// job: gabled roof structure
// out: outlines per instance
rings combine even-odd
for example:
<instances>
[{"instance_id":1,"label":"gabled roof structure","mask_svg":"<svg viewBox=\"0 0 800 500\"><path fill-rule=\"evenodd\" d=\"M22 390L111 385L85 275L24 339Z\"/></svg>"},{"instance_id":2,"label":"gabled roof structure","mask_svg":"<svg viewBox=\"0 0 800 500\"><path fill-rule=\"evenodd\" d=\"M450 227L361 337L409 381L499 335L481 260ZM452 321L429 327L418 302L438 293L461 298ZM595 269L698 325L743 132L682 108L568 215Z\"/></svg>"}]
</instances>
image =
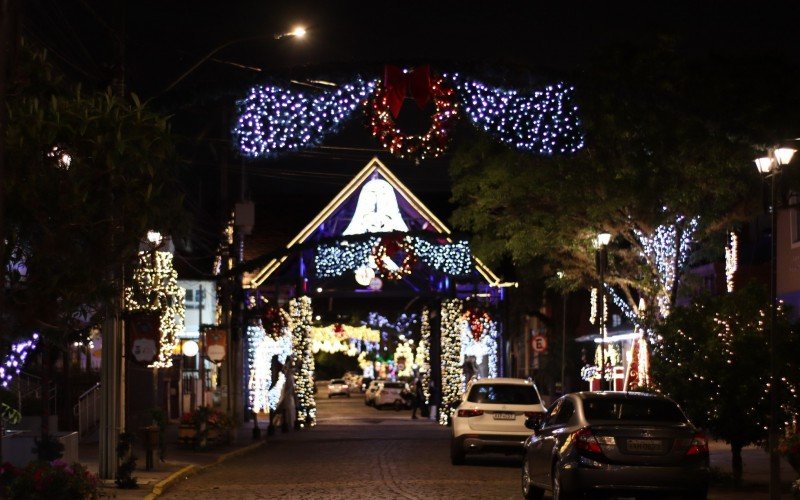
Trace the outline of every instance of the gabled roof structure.
<instances>
[{"instance_id":1,"label":"gabled roof structure","mask_svg":"<svg viewBox=\"0 0 800 500\"><path fill-rule=\"evenodd\" d=\"M291 256L322 243L350 238L363 239L365 235L382 235L403 233L430 236L447 243L454 243L455 238L451 230L434 214L377 158L373 158L286 246L286 250L282 256L274 258L254 273L245 277L245 286L259 288L286 265ZM478 259L471 255L474 272L478 274L470 280L478 279L491 288L502 288L516 284L502 282L500 278Z\"/></svg>"}]
</instances>

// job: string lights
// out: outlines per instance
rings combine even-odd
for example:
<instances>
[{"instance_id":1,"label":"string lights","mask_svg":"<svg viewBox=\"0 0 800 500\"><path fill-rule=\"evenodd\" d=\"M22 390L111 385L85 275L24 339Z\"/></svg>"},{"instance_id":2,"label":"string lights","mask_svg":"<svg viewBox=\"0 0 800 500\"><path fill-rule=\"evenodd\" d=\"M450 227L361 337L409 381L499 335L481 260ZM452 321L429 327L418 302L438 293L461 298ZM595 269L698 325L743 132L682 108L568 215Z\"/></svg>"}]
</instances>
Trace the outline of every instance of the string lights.
<instances>
[{"instance_id":1,"label":"string lights","mask_svg":"<svg viewBox=\"0 0 800 500\"><path fill-rule=\"evenodd\" d=\"M396 274L398 269L405 269L410 263L402 266L395 263L396 269L388 269L388 265L382 257L389 257L380 237L374 236L362 241L353 241L343 240L331 243L324 243L317 246L314 263L316 276L320 278L338 277L348 272L353 272L364 265L374 269L383 268L387 274ZM405 235L401 241L406 255L411 254L430 267L450 276L461 277L469 275L473 268L471 251L468 241L462 240L451 243L432 242L421 237ZM376 258L381 258L384 266L378 266Z\"/></svg>"},{"instance_id":2,"label":"string lights","mask_svg":"<svg viewBox=\"0 0 800 500\"><path fill-rule=\"evenodd\" d=\"M272 365L274 359L281 365L285 364L292 352L292 333L288 326L282 328L280 336L267 331L260 325L249 325L246 331L248 342L249 390L248 394L249 410L255 412L264 412L277 409L286 376L279 371L277 379L273 380Z\"/></svg>"},{"instance_id":3,"label":"string lights","mask_svg":"<svg viewBox=\"0 0 800 500\"><path fill-rule=\"evenodd\" d=\"M426 305L421 310L420 325L420 341L417 346L415 362L419 367L423 392L425 400L425 404L429 404L431 396L430 391L430 339L431 335L430 320L430 311Z\"/></svg>"},{"instance_id":4,"label":"string lights","mask_svg":"<svg viewBox=\"0 0 800 500\"><path fill-rule=\"evenodd\" d=\"M732 293L734 290L734 275L738 268L738 235L734 232L730 232L730 242L725 248L725 268L727 292Z\"/></svg>"},{"instance_id":5,"label":"string lights","mask_svg":"<svg viewBox=\"0 0 800 500\"><path fill-rule=\"evenodd\" d=\"M574 153L584 147L584 139L580 129L577 106L573 102L573 88L562 83L547 86L530 94L524 94L514 90L505 90L467 79L458 74L444 75L455 87L461 97L463 109L475 127L484 131L506 144L515 148L544 155Z\"/></svg>"},{"instance_id":6,"label":"string lights","mask_svg":"<svg viewBox=\"0 0 800 500\"><path fill-rule=\"evenodd\" d=\"M460 361L463 366L466 356L473 356L479 366L487 363L488 377L497 377L497 332L496 325L487 312L483 311L476 314L475 311L467 311L462 317L460 323L461 337L460 335L461 350Z\"/></svg>"},{"instance_id":7,"label":"string lights","mask_svg":"<svg viewBox=\"0 0 800 500\"><path fill-rule=\"evenodd\" d=\"M394 358L395 365L398 369L397 374L398 377L409 377L413 375L413 360L414 362L412 343L409 339L408 340L398 343L394 354Z\"/></svg>"},{"instance_id":8,"label":"string lights","mask_svg":"<svg viewBox=\"0 0 800 500\"><path fill-rule=\"evenodd\" d=\"M329 353L342 352L353 357L357 356L363 351L372 352L378 350L380 343L380 332L366 326L354 326L339 324L327 326L311 328L311 345L312 352L316 353L321 351Z\"/></svg>"},{"instance_id":9,"label":"string lights","mask_svg":"<svg viewBox=\"0 0 800 500\"><path fill-rule=\"evenodd\" d=\"M312 96L270 85L253 87L246 98L238 102L239 116L233 134L243 156L253 158L271 156L281 152L292 151L313 146L320 143L326 135L338 129L366 99L375 89L378 81L365 81L359 78L354 83L342 85L336 89Z\"/></svg>"},{"instance_id":10,"label":"string lights","mask_svg":"<svg viewBox=\"0 0 800 500\"><path fill-rule=\"evenodd\" d=\"M461 317L463 305L463 301L459 299L449 299L443 301L441 305L441 365L442 387L442 409L439 413L439 424L448 425L463 392L463 371L461 363Z\"/></svg>"},{"instance_id":11,"label":"string lights","mask_svg":"<svg viewBox=\"0 0 800 500\"><path fill-rule=\"evenodd\" d=\"M12 381L14 376L19 374L28 356L37 346L39 339L39 333L33 333L30 339L22 341L12 344L10 351L5 357L0 367L0 384L3 388L7 388Z\"/></svg>"},{"instance_id":12,"label":"string lights","mask_svg":"<svg viewBox=\"0 0 800 500\"><path fill-rule=\"evenodd\" d=\"M292 349L295 355L296 369L297 416L301 426L316 426L316 403L313 393L314 388L313 375L315 368L310 336L311 332L312 313L311 300L308 296L302 296L289 300L289 314L291 319L292 335Z\"/></svg>"},{"instance_id":13,"label":"string lights","mask_svg":"<svg viewBox=\"0 0 800 500\"><path fill-rule=\"evenodd\" d=\"M184 330L185 307L184 297L186 292L177 282L178 277L173 265L173 256L171 252L154 249L139 251L139 262L134 270L130 286L125 288L125 307L128 312L153 311L159 314L160 347L158 356L149 367L154 368L168 368L172 366L172 356L178 345L178 334ZM156 241L150 241L156 246L162 242L159 234Z\"/></svg>"}]
</instances>

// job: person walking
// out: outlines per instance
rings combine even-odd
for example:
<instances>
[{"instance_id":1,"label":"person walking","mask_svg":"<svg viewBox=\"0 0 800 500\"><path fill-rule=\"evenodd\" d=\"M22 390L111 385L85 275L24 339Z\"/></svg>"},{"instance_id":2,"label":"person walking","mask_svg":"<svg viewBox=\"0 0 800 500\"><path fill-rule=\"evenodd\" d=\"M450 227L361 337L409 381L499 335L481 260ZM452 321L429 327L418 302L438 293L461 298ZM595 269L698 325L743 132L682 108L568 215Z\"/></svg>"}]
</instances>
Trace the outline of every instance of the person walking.
<instances>
[{"instance_id":1,"label":"person walking","mask_svg":"<svg viewBox=\"0 0 800 500\"><path fill-rule=\"evenodd\" d=\"M414 389L412 393L412 401L411 399L412 407L411 418L416 419L418 418L416 414L419 408L421 413L421 408L424 403L424 394L421 381L419 378L416 378L414 382Z\"/></svg>"}]
</instances>

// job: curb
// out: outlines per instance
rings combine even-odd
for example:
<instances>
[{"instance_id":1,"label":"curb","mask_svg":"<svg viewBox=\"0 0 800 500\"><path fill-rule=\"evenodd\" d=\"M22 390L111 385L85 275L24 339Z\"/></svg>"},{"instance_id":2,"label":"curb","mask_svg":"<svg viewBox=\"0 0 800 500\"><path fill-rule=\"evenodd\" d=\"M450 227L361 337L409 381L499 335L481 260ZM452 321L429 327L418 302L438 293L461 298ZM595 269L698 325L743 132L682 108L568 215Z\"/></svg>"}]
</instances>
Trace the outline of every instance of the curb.
<instances>
[{"instance_id":1,"label":"curb","mask_svg":"<svg viewBox=\"0 0 800 500\"><path fill-rule=\"evenodd\" d=\"M214 462L202 466L194 465L188 465L179 470L172 473L164 479L156 483L149 494L144 497L147 500L153 500L162 494L175 483L181 480L215 466L227 460L253 451L265 445L267 441L261 441L226 453L219 456Z\"/></svg>"}]
</instances>

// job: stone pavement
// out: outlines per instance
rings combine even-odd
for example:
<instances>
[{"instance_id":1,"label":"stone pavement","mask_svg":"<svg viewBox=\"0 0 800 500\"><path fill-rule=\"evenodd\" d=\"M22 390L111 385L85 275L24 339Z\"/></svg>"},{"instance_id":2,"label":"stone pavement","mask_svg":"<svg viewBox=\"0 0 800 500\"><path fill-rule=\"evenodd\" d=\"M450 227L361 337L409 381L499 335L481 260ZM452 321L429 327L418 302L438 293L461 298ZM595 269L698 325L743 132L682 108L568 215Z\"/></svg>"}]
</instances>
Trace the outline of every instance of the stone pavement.
<instances>
[{"instance_id":1,"label":"stone pavement","mask_svg":"<svg viewBox=\"0 0 800 500\"><path fill-rule=\"evenodd\" d=\"M154 457L154 469L145 472L145 451L139 446L133 450L137 458L137 469L134 473L139 487L131 490L118 489L110 480L103 486L103 493L109 497L122 499L145 498L151 499L160 495L175 483L231 458L263 446L269 446L270 440L266 432L266 422L260 420L261 438L255 442L252 438L252 421L239 430L231 444L212 446L204 450L194 450L188 446L179 444L177 440L177 425L169 425L166 436L167 450L164 462L158 462L158 456ZM715 471L715 480L712 485L711 498L767 498L769 478L769 458L763 449L755 446L743 449L744 478L742 487L736 491L730 483L731 457L729 446L722 442L711 442L710 447L711 466ZM98 468L98 443L87 443L80 446L80 461L96 474ZM782 459L781 473L783 497L790 498L790 485L796 474L788 464ZM289 431L280 441L293 438L294 431Z\"/></svg>"}]
</instances>

